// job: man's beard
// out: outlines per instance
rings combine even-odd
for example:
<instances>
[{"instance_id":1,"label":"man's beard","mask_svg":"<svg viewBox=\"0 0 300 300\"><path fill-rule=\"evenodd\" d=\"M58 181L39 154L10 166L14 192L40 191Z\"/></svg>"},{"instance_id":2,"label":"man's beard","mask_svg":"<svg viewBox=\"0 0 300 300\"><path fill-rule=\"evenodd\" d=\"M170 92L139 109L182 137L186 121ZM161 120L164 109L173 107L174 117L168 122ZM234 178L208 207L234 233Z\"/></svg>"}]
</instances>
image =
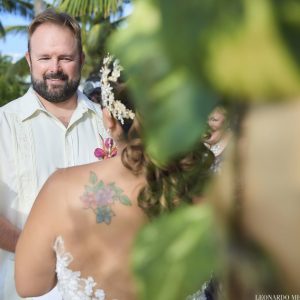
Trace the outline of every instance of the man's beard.
<instances>
[{"instance_id":1,"label":"man's beard","mask_svg":"<svg viewBox=\"0 0 300 300\"><path fill-rule=\"evenodd\" d=\"M68 76L62 72L56 72L58 73L53 73L43 76L43 80L36 80L31 73L31 78L33 89L42 97L48 101L54 103L60 103L65 101L72 97L76 92L80 82L80 77L75 80L68 80ZM52 88L50 91L47 83L47 79L57 79L64 80L64 84L52 84Z\"/></svg>"}]
</instances>

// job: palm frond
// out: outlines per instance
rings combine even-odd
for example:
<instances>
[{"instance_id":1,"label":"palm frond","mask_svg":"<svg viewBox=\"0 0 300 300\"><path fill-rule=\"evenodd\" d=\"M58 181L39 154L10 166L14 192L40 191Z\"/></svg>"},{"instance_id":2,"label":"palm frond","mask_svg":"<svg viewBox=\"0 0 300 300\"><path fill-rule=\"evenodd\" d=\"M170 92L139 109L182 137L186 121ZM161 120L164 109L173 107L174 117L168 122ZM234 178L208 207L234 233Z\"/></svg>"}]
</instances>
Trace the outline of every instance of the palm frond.
<instances>
[{"instance_id":1,"label":"palm frond","mask_svg":"<svg viewBox=\"0 0 300 300\"><path fill-rule=\"evenodd\" d=\"M5 26L4 28L5 32L5 34L27 34L27 26L25 25L13 25L9 26Z\"/></svg>"},{"instance_id":2,"label":"palm frond","mask_svg":"<svg viewBox=\"0 0 300 300\"><path fill-rule=\"evenodd\" d=\"M5 30L1 22L0 23L0 38L6 37L5 36Z\"/></svg>"},{"instance_id":3,"label":"palm frond","mask_svg":"<svg viewBox=\"0 0 300 300\"><path fill-rule=\"evenodd\" d=\"M12 13L14 14L23 16L28 18L32 18L34 14L33 4L32 1L20 0L0 0L0 12L5 12Z\"/></svg>"},{"instance_id":4,"label":"palm frond","mask_svg":"<svg viewBox=\"0 0 300 300\"><path fill-rule=\"evenodd\" d=\"M55 0L55 4L60 10L68 13L76 17L79 17L83 15L88 15L101 13L104 17L108 17L112 13L116 12L122 1L116 0Z\"/></svg>"}]
</instances>

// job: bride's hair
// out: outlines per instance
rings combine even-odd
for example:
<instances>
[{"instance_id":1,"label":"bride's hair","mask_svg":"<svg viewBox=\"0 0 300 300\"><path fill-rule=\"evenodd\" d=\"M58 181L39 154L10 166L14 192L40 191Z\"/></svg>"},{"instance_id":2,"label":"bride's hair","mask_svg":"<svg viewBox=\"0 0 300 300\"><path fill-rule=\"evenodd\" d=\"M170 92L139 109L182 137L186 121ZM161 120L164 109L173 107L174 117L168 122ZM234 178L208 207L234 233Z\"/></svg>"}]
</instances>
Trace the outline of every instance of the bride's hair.
<instances>
[{"instance_id":1,"label":"bride's hair","mask_svg":"<svg viewBox=\"0 0 300 300\"><path fill-rule=\"evenodd\" d=\"M153 217L167 211L171 211L182 203L192 203L193 198L200 195L207 180L210 174L210 167L213 161L213 155L204 145L201 140L187 153L178 156L167 164L161 167L146 153L142 139L143 135L142 121L141 123L138 112L136 112L126 84L118 82L113 85L115 98L122 102L126 107L134 112L135 116L134 120L128 119L124 119L124 124L118 121L123 129L127 144L121 155L123 165L135 174L144 174L146 179L146 184L140 191L138 198L139 205L149 217Z\"/></svg>"}]
</instances>

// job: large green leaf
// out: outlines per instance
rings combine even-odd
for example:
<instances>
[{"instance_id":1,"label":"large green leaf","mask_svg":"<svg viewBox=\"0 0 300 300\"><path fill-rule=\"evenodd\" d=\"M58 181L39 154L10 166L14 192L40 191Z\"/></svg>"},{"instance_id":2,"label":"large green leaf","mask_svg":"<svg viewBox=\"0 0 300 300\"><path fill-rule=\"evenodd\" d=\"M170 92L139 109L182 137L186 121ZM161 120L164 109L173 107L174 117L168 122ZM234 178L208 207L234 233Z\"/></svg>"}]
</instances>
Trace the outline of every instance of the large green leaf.
<instances>
[{"instance_id":1,"label":"large green leaf","mask_svg":"<svg viewBox=\"0 0 300 300\"><path fill-rule=\"evenodd\" d=\"M300 44L299 40L300 22L300 2L296 0L287 0L283 1L279 0L274 0L275 3L274 8L274 14L278 23L281 37L286 44L291 54L294 58L297 63L297 68L300 68Z\"/></svg>"},{"instance_id":2,"label":"large green leaf","mask_svg":"<svg viewBox=\"0 0 300 300\"><path fill-rule=\"evenodd\" d=\"M162 42L163 37L161 33L162 27L162 17L157 6L149 1L141 1L136 4L133 15L129 19L127 29L118 31L111 40L111 50L119 57L131 79L129 83L132 89L138 110L141 114L145 131L147 150L158 162L163 163L181 153L188 150L203 135L207 117L216 101L216 95L198 78L194 78L188 65L183 62L177 64L172 61Z\"/></svg>"},{"instance_id":3,"label":"large green leaf","mask_svg":"<svg viewBox=\"0 0 300 300\"><path fill-rule=\"evenodd\" d=\"M210 207L206 205L198 206L181 209L172 214L164 216L144 228L139 234L133 256L133 264L139 291L139 299L144 300L183 300L190 294L194 293L201 288L202 284L210 279L213 272L217 271L216 267L218 258L213 221Z\"/></svg>"},{"instance_id":4,"label":"large green leaf","mask_svg":"<svg viewBox=\"0 0 300 300\"><path fill-rule=\"evenodd\" d=\"M178 73L172 72L153 87L153 97L157 101L153 101L149 112L145 111L143 115L147 117L145 125L152 130L147 130L145 135L146 139L148 152L157 160L162 162L168 160L169 156L175 156L180 152L184 152L200 138L205 129L207 115L210 111L211 107L209 104L213 105L215 101L214 97L211 92L203 87L197 82L184 70L178 70ZM210 101L207 105L205 101Z\"/></svg>"},{"instance_id":5,"label":"large green leaf","mask_svg":"<svg viewBox=\"0 0 300 300\"><path fill-rule=\"evenodd\" d=\"M157 1L161 15L162 24L160 32L162 37L161 42L166 50L173 64L178 65L187 66L196 78L203 80L206 76L204 67L208 56L207 49L207 41L213 34L216 27L222 31L226 31L226 27L219 27L225 23L234 28L239 25L239 21L243 15L242 7L240 1L204 0L200 1L188 0L183 1L179 0L164 0L162 1Z\"/></svg>"},{"instance_id":6,"label":"large green leaf","mask_svg":"<svg viewBox=\"0 0 300 300\"><path fill-rule=\"evenodd\" d=\"M271 0L243 0L245 15L239 26L229 29L225 22L223 27L230 30L216 30L207 41L209 55L206 67L208 76L213 84L224 93L243 99L251 99L251 101L269 101L294 97L300 93L300 73L295 60L289 48L280 33L279 27L276 16L274 12L276 6Z\"/></svg>"}]
</instances>

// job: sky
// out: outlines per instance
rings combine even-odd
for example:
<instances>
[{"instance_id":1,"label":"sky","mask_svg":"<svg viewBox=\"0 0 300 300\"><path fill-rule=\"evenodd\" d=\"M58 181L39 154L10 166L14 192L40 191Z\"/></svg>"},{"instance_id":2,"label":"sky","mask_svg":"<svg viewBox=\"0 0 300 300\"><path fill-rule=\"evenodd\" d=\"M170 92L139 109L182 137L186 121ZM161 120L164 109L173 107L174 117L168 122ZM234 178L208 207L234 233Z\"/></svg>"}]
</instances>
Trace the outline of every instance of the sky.
<instances>
[{"instance_id":1,"label":"sky","mask_svg":"<svg viewBox=\"0 0 300 300\"><path fill-rule=\"evenodd\" d=\"M14 61L18 59L24 55L27 49L27 35L26 33L22 34L18 33L19 34L10 34L6 36L5 40L1 39L0 40L0 53L3 55L8 55L12 56ZM5 26L16 25L27 25L30 23L30 19L26 19L20 16L18 16L11 14L4 13L0 12L0 18L2 23L5 28Z\"/></svg>"},{"instance_id":2,"label":"sky","mask_svg":"<svg viewBox=\"0 0 300 300\"><path fill-rule=\"evenodd\" d=\"M14 62L16 61L25 55L25 53L27 50L27 34L25 33L23 34L20 33L16 34L8 34L4 40L0 38L0 54L4 55L8 55L12 56ZM28 25L31 21L30 19L26 19L21 16L0 12L0 19L4 27L12 25ZM124 4L125 15L129 15L132 11L132 4ZM53 0L48 0L45 2L51 3ZM112 21L116 19L112 16Z\"/></svg>"}]
</instances>

